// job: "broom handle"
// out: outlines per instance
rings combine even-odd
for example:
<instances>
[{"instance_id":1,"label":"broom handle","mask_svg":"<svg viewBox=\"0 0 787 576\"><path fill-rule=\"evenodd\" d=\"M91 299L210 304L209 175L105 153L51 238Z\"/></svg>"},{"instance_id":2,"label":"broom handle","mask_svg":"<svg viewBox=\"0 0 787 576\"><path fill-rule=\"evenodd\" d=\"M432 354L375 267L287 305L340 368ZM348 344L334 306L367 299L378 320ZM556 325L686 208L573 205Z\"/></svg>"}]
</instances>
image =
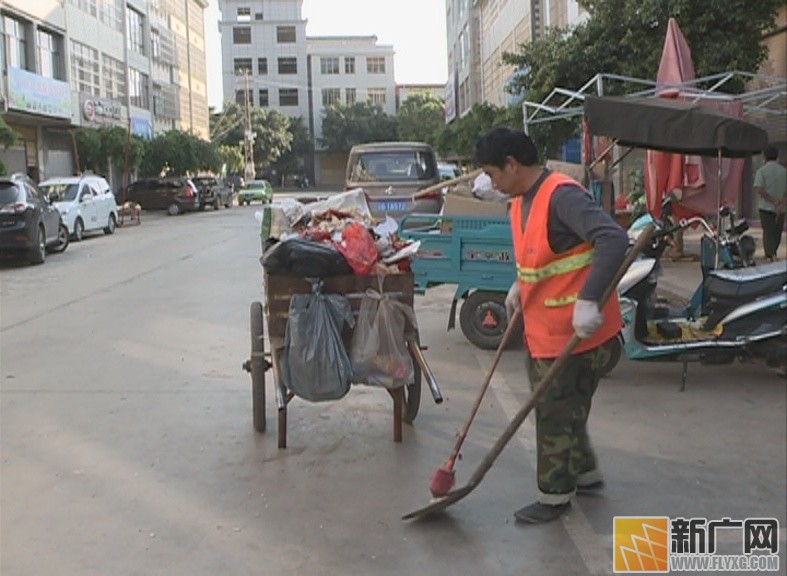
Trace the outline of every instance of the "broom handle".
<instances>
[{"instance_id":1,"label":"broom handle","mask_svg":"<svg viewBox=\"0 0 787 576\"><path fill-rule=\"evenodd\" d=\"M479 175L483 170L480 168L463 175L450 180L446 180L427 187L413 194L412 199L415 200L441 190L445 187L453 186L473 179Z\"/></svg>"},{"instance_id":2,"label":"broom handle","mask_svg":"<svg viewBox=\"0 0 787 576\"><path fill-rule=\"evenodd\" d=\"M508 426L470 478L467 485L475 486L479 483L528 415L562 369L581 340L575 332L561 353L552 364L526 403L514 417ZM636 243L629 252L610 282L599 303L599 309L602 309L612 295L624 274L649 241L655 229L655 225L651 222L642 232Z\"/></svg>"},{"instance_id":3,"label":"broom handle","mask_svg":"<svg viewBox=\"0 0 787 576\"><path fill-rule=\"evenodd\" d=\"M510 320L499 344L491 366L488 372L485 380L478 394L469 416L460 432L454 447L447 461L454 462L457 458L463 442L467 435L471 424L480 406L480 405L504 350L514 330L515 326L519 325L519 321L521 317L521 310L518 309Z\"/></svg>"}]
</instances>

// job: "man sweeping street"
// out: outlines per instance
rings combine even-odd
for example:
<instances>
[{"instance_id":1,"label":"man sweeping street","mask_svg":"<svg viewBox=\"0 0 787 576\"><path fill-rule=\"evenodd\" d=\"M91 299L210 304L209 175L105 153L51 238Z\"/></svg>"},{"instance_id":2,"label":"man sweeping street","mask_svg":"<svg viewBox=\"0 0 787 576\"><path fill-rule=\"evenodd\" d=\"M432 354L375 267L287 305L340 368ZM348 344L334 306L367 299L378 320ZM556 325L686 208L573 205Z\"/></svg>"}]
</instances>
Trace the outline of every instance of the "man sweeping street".
<instances>
[{"instance_id":1,"label":"man sweeping street","mask_svg":"<svg viewBox=\"0 0 787 576\"><path fill-rule=\"evenodd\" d=\"M582 339L564 368L536 406L537 464L538 499L515 513L515 518L522 522L539 523L554 520L570 509L570 501L576 491L599 489L603 482L586 427L592 399L599 380L599 371L608 354L605 344L616 338L622 324L618 300L614 295L601 310L598 303L624 258L628 243L626 234L577 182L562 174L548 170L539 164L537 150L532 140L523 132L507 128L495 128L478 140L475 150L475 160L490 177L495 188L512 198L510 216L518 276L505 301L510 318L517 307L524 315L526 351L529 355L528 376L532 387L538 383L575 332Z\"/></svg>"}]
</instances>

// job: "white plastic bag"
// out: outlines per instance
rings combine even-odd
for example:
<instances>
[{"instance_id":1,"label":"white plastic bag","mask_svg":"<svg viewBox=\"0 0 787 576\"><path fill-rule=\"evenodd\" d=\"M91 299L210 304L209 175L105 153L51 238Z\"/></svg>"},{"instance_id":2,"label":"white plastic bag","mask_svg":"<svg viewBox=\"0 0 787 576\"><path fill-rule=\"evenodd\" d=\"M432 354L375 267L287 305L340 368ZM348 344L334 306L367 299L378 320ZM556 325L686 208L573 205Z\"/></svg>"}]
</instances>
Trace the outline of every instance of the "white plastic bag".
<instances>
[{"instance_id":1,"label":"white plastic bag","mask_svg":"<svg viewBox=\"0 0 787 576\"><path fill-rule=\"evenodd\" d=\"M416 329L416 321L413 308L379 291L368 288L361 303L351 345L350 360L352 365L354 381L394 389L413 382L414 378L414 370L406 339L406 334Z\"/></svg>"}]
</instances>

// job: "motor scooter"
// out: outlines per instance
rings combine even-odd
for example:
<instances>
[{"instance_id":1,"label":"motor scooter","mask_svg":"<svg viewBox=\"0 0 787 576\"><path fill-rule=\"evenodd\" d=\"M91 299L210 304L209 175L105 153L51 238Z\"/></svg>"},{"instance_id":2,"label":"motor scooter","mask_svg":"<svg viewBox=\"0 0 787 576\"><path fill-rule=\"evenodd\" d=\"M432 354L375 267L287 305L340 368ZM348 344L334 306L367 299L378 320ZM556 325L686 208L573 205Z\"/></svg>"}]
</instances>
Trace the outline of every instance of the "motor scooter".
<instances>
[{"instance_id":1,"label":"motor scooter","mask_svg":"<svg viewBox=\"0 0 787 576\"><path fill-rule=\"evenodd\" d=\"M623 351L628 359L638 361L677 361L683 364L681 390L685 390L689 362L716 364L763 359L768 366L776 367L784 364L787 341L787 268L782 262L729 269L723 266L716 267L714 231L702 217L692 217L673 224L670 217L673 198L668 197L662 207L662 216L655 221L656 229L651 244L633 264L617 286L624 324L618 341L614 343L610 360L604 368L604 373L611 371ZM661 273L660 259L675 232L696 225L702 226L706 232L700 244L700 263L704 277L685 309L668 306L656 296L658 277ZM721 244L720 252L730 248Z\"/></svg>"}]
</instances>

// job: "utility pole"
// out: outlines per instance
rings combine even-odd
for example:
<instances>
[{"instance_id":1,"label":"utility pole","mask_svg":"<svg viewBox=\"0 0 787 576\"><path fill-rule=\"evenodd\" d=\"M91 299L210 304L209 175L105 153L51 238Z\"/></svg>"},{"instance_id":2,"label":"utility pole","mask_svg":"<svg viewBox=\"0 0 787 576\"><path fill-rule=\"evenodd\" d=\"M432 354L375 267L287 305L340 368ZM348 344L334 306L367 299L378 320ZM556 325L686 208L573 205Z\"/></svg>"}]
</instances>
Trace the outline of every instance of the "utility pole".
<instances>
[{"instance_id":1,"label":"utility pole","mask_svg":"<svg viewBox=\"0 0 787 576\"><path fill-rule=\"evenodd\" d=\"M256 173L254 162L253 147L256 135L252 130L251 119L250 90L249 92L249 71L245 68L241 70L244 77L245 83L244 97L245 105L245 117L244 144L244 177L247 182L255 179Z\"/></svg>"}]
</instances>

